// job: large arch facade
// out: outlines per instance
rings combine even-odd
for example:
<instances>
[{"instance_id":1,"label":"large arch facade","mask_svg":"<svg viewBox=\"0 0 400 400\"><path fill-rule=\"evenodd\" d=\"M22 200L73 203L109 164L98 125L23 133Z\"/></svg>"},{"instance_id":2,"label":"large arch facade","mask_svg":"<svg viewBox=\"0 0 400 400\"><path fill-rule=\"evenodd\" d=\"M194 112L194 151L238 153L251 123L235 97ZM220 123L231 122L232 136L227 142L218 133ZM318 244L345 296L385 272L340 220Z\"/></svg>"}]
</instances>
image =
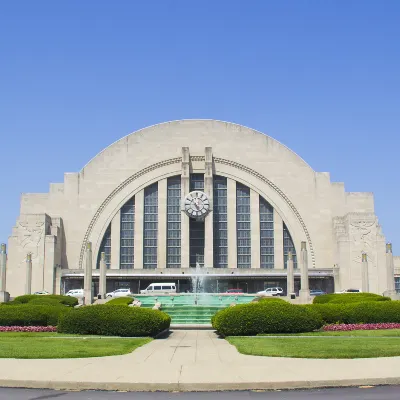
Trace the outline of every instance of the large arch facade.
<instances>
[{"instance_id":1,"label":"large arch facade","mask_svg":"<svg viewBox=\"0 0 400 400\"><path fill-rule=\"evenodd\" d=\"M188 190L187 183L191 173L203 175L209 184L215 176L225 177L231 186L228 204L234 201L232 189L236 183L245 185L254 196L260 196L272 206L276 215L288 229L297 253L300 253L300 243L306 241L310 273L316 278L335 277L336 289L352 286L359 287L361 283L361 252L367 252L371 264L369 276L371 291L384 292L388 281L385 254L385 240L374 212L372 193L346 193L342 183L331 182L328 173L317 173L296 154L269 136L239 125L213 120L183 120L156 125L133 133L112 144L96 156L78 173L66 173L63 183L51 184L49 194L24 194L21 201L21 214L10 238L8 279L11 290L19 294L24 291L23 281L25 256L30 251L33 255L33 290L63 291L63 280L83 276L84 250L88 240L93 244L93 264L95 265L106 230L110 227L113 245L120 240L118 235L119 213L125 202L135 195L142 205L144 189L157 181L162 187L160 200L165 208L165 186L169 177L182 176L182 194ZM232 271L233 275L265 278L284 275L284 266L280 260L271 271L261 271L256 264L254 268ZM212 246L206 239L205 257L208 261L206 267L212 268ZM131 275L139 279L149 274L138 264ZM114 254L111 264L112 273L117 277L120 263ZM182 212L181 219L186 233L188 221L182 221L188 217ZM143 238L136 238L138 249L143 245ZM234 224L232 220L228 233L232 238ZM160 264L154 273L165 274ZM130 274L120 270L120 275L125 278ZM166 229L165 221L161 220L161 230ZM160 235L163 247L167 240ZM160 256L165 257L164 250L159 250ZM212 224L206 222L208 233ZM278 226L277 238L282 233ZM144 224L141 216L137 223ZM182 249L186 258L188 250ZM209 274L220 273L213 270ZM257 255L260 250L253 249ZM252 235L257 238L255 230Z\"/></svg>"}]
</instances>

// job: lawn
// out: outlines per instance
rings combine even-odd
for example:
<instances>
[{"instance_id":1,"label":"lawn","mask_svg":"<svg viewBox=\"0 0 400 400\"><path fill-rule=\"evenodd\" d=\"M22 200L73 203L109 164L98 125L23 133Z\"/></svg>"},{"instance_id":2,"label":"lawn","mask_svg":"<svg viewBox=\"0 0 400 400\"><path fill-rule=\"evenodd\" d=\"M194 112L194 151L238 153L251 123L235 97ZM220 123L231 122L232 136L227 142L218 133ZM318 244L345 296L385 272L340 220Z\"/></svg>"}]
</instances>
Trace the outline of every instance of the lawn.
<instances>
[{"instance_id":1,"label":"lawn","mask_svg":"<svg viewBox=\"0 0 400 400\"><path fill-rule=\"evenodd\" d=\"M0 358L44 359L57 358L75 358L98 357L127 354L139 347L153 340L148 338L121 338L89 337L74 335L58 335L55 333L0 333ZM62 336L68 336L63 339Z\"/></svg>"},{"instance_id":2,"label":"lawn","mask_svg":"<svg viewBox=\"0 0 400 400\"><path fill-rule=\"evenodd\" d=\"M306 338L293 336L291 337L227 337L228 342L235 346L240 353L250 355L277 357L312 358L323 358L327 359L338 358L364 358L381 357L400 356L400 337L347 337L339 336Z\"/></svg>"},{"instance_id":3,"label":"lawn","mask_svg":"<svg viewBox=\"0 0 400 400\"><path fill-rule=\"evenodd\" d=\"M358 337L400 337L400 329L384 329L380 330L364 330L342 331L333 331L313 332L294 334L261 334L258 336L335 336Z\"/></svg>"}]
</instances>

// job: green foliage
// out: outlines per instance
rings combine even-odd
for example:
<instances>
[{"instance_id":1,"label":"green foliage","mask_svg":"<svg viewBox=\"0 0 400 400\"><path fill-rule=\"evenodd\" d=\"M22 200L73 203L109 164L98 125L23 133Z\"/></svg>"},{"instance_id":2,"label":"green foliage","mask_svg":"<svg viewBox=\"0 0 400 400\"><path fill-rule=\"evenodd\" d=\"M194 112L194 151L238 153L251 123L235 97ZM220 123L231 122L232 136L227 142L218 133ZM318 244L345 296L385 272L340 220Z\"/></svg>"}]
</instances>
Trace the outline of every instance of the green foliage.
<instances>
[{"instance_id":1,"label":"green foliage","mask_svg":"<svg viewBox=\"0 0 400 400\"><path fill-rule=\"evenodd\" d=\"M296 333L313 331L322 327L323 323L320 315L314 311L301 306L293 305L284 301L262 301L255 303L250 303L224 309L215 314L212 320L213 327L223 336L255 335L262 333Z\"/></svg>"},{"instance_id":2,"label":"green foliage","mask_svg":"<svg viewBox=\"0 0 400 400\"><path fill-rule=\"evenodd\" d=\"M371 293L344 293L342 294L329 294L317 296L313 299L313 304L327 304L325 303L334 304L344 304L364 302L374 302L391 301L390 297L386 297Z\"/></svg>"},{"instance_id":3,"label":"green foliage","mask_svg":"<svg viewBox=\"0 0 400 400\"><path fill-rule=\"evenodd\" d=\"M40 304L56 305L56 300L58 304L60 304L73 307L78 304L78 299L74 297L70 296L56 295L23 295L15 298L13 302L12 301L13 305L20 304L25 304L29 303Z\"/></svg>"},{"instance_id":4,"label":"green foliage","mask_svg":"<svg viewBox=\"0 0 400 400\"><path fill-rule=\"evenodd\" d=\"M312 310L318 313L326 324L344 323L347 324L370 323L386 323L384 322L400 323L400 301L377 301L379 302L368 301L370 302L342 304L315 304L304 306L303 307L309 310Z\"/></svg>"},{"instance_id":5,"label":"green foliage","mask_svg":"<svg viewBox=\"0 0 400 400\"><path fill-rule=\"evenodd\" d=\"M70 312L73 309L64 306L42 305L20 304L19 305L7 306L0 306L0 326L56 326L60 315Z\"/></svg>"},{"instance_id":6,"label":"green foliage","mask_svg":"<svg viewBox=\"0 0 400 400\"><path fill-rule=\"evenodd\" d=\"M252 302L261 303L280 302L282 302L286 303L286 301L278 297L255 297L252 301Z\"/></svg>"},{"instance_id":7,"label":"green foliage","mask_svg":"<svg viewBox=\"0 0 400 400\"><path fill-rule=\"evenodd\" d=\"M89 335L95 335L114 336L133 337L154 336L169 328L171 319L168 315L160 311L143 308L117 305L94 305L71 310L71 312L63 315L60 319L57 328L58 332Z\"/></svg>"},{"instance_id":8,"label":"green foliage","mask_svg":"<svg viewBox=\"0 0 400 400\"><path fill-rule=\"evenodd\" d=\"M134 299L133 297L121 297L117 298L114 298L108 301L105 305L128 305L132 303Z\"/></svg>"}]
</instances>

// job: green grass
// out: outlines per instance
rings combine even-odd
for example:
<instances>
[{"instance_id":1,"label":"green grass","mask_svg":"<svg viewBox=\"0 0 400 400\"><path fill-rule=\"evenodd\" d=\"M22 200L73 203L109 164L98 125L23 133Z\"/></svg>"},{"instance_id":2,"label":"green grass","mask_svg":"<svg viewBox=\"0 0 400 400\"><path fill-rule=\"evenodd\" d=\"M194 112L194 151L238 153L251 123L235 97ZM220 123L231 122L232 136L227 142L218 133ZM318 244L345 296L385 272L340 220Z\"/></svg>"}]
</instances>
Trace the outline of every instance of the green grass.
<instances>
[{"instance_id":1,"label":"green grass","mask_svg":"<svg viewBox=\"0 0 400 400\"><path fill-rule=\"evenodd\" d=\"M54 333L0 333L0 358L42 359L59 358L75 358L98 357L127 354L139 347L153 340L149 338L131 338L80 337L77 335L58 335ZM60 336L68 336L65 340Z\"/></svg>"},{"instance_id":2,"label":"green grass","mask_svg":"<svg viewBox=\"0 0 400 400\"><path fill-rule=\"evenodd\" d=\"M261 334L257 336L334 336L357 337L400 337L400 329L389 329L385 330L383 329L381 330L365 330L343 331L330 331L301 333L297 334Z\"/></svg>"},{"instance_id":3,"label":"green grass","mask_svg":"<svg viewBox=\"0 0 400 400\"><path fill-rule=\"evenodd\" d=\"M286 337L281 338L265 337L227 337L228 342L235 346L240 353L250 355L277 357L310 358L322 358L327 359L340 358L344 359L400 356L400 338L394 337L379 338L375 337L324 337L314 338Z\"/></svg>"}]
</instances>

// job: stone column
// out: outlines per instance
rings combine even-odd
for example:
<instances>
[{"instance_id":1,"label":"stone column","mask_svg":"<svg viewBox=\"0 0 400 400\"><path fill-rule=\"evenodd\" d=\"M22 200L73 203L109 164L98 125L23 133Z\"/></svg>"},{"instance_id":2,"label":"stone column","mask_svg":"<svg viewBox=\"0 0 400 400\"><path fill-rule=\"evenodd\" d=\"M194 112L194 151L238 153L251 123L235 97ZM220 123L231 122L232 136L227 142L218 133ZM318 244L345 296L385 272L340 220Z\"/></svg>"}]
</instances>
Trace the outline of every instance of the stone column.
<instances>
[{"instance_id":1,"label":"stone column","mask_svg":"<svg viewBox=\"0 0 400 400\"><path fill-rule=\"evenodd\" d=\"M204 267L213 267L213 205L213 164L212 147L205 147L205 164L204 187L204 191L209 198L210 206L210 210L209 214L205 217L205 238L204 261Z\"/></svg>"},{"instance_id":2,"label":"stone column","mask_svg":"<svg viewBox=\"0 0 400 400\"><path fill-rule=\"evenodd\" d=\"M135 196L135 212L134 235L134 269L143 269L143 239L144 217L144 190L140 190Z\"/></svg>"},{"instance_id":3,"label":"stone column","mask_svg":"<svg viewBox=\"0 0 400 400\"><path fill-rule=\"evenodd\" d=\"M361 264L362 272L362 292L364 293L368 293L369 291L369 284L368 265L367 255L366 253L362 253L362 266Z\"/></svg>"},{"instance_id":4,"label":"stone column","mask_svg":"<svg viewBox=\"0 0 400 400\"><path fill-rule=\"evenodd\" d=\"M9 301L9 294L6 290L6 269L7 259L6 244L2 243L0 249L0 303Z\"/></svg>"},{"instance_id":5,"label":"stone column","mask_svg":"<svg viewBox=\"0 0 400 400\"><path fill-rule=\"evenodd\" d=\"M250 225L251 229L251 268L260 268L260 233L260 225L259 194L251 189L250 189L250 199L251 221Z\"/></svg>"},{"instance_id":6,"label":"stone column","mask_svg":"<svg viewBox=\"0 0 400 400\"><path fill-rule=\"evenodd\" d=\"M386 263L387 285L387 289L384 293L385 296L390 296L388 297L397 296L396 289L395 291L394 274L394 263L392 249L392 244L387 242L386 247Z\"/></svg>"},{"instance_id":7,"label":"stone column","mask_svg":"<svg viewBox=\"0 0 400 400\"><path fill-rule=\"evenodd\" d=\"M287 296L290 296L293 292L294 294L294 265L292 252L289 251L287 261Z\"/></svg>"},{"instance_id":8,"label":"stone column","mask_svg":"<svg viewBox=\"0 0 400 400\"><path fill-rule=\"evenodd\" d=\"M26 295L30 295L31 294L32 274L32 257L31 253L28 253L26 259L26 276L25 293Z\"/></svg>"},{"instance_id":9,"label":"stone column","mask_svg":"<svg viewBox=\"0 0 400 400\"><path fill-rule=\"evenodd\" d=\"M341 291L340 273L340 269L339 265L335 264L333 268L334 284L334 292L338 292Z\"/></svg>"},{"instance_id":10,"label":"stone column","mask_svg":"<svg viewBox=\"0 0 400 400\"><path fill-rule=\"evenodd\" d=\"M236 183L233 179L227 178L227 210L228 242L228 268L237 268L237 237L236 214Z\"/></svg>"},{"instance_id":11,"label":"stone column","mask_svg":"<svg viewBox=\"0 0 400 400\"><path fill-rule=\"evenodd\" d=\"M92 298L93 300L92 293L92 244L91 242L87 242L86 249L86 258L84 274L84 304L87 305L92 304Z\"/></svg>"},{"instance_id":12,"label":"stone column","mask_svg":"<svg viewBox=\"0 0 400 400\"><path fill-rule=\"evenodd\" d=\"M121 210L119 210L112 219L111 224L111 252L110 269L120 269L120 244L121 222Z\"/></svg>"},{"instance_id":13,"label":"stone column","mask_svg":"<svg viewBox=\"0 0 400 400\"><path fill-rule=\"evenodd\" d=\"M158 216L157 251L157 268L161 269L166 268L167 260L167 179L161 179L158 183Z\"/></svg>"},{"instance_id":14,"label":"stone column","mask_svg":"<svg viewBox=\"0 0 400 400\"><path fill-rule=\"evenodd\" d=\"M99 285L99 293L101 297L99 298L104 299L105 299L106 295L106 279L107 267L105 257L105 252L101 252L100 262L100 266Z\"/></svg>"},{"instance_id":15,"label":"stone column","mask_svg":"<svg viewBox=\"0 0 400 400\"><path fill-rule=\"evenodd\" d=\"M273 217L274 223L273 221L274 231L274 269L278 269L283 270L284 268L284 254L283 231L283 222L282 218L274 208L273 213Z\"/></svg>"},{"instance_id":16,"label":"stone column","mask_svg":"<svg viewBox=\"0 0 400 400\"><path fill-rule=\"evenodd\" d=\"M190 190L190 155L188 147L182 147L182 162L181 185L181 268L189 268L189 262L190 264L189 255L190 244L189 229L189 218L186 214L184 210L184 201L186 196Z\"/></svg>"},{"instance_id":17,"label":"stone column","mask_svg":"<svg viewBox=\"0 0 400 400\"><path fill-rule=\"evenodd\" d=\"M303 241L301 243L301 256L300 260L301 266L300 264L301 280L301 287L299 295L302 302L307 304L310 300L309 282L308 269L308 257L306 243L307 242Z\"/></svg>"}]
</instances>

